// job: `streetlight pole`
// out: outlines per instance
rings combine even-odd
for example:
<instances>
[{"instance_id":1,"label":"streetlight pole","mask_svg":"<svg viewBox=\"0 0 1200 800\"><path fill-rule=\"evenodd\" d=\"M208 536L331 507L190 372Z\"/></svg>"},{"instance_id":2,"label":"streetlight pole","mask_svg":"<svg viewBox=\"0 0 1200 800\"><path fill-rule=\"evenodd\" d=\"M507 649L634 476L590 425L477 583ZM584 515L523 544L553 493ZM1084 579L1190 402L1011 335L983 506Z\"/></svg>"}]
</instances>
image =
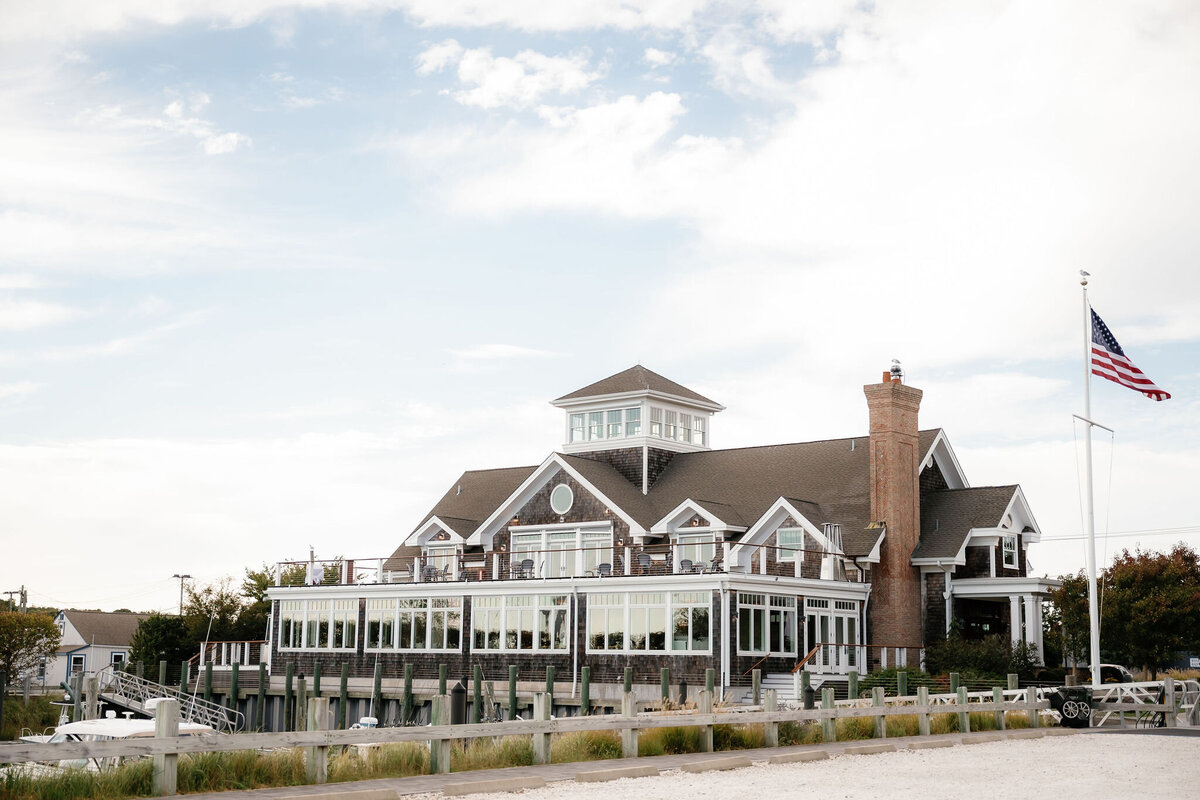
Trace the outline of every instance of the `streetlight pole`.
<instances>
[{"instance_id":1,"label":"streetlight pole","mask_svg":"<svg viewBox=\"0 0 1200 800\"><path fill-rule=\"evenodd\" d=\"M180 580L180 591L179 614L182 617L182 609L184 586L184 581L193 577L189 574L173 574L172 578Z\"/></svg>"}]
</instances>

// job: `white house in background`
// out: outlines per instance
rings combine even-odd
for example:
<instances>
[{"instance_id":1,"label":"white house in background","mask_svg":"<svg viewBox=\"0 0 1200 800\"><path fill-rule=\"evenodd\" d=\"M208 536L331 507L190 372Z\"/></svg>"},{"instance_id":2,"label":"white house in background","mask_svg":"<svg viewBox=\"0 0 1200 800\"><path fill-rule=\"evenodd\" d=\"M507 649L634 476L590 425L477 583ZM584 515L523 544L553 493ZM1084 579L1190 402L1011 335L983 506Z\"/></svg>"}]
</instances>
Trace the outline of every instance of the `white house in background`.
<instances>
[{"instance_id":1,"label":"white house in background","mask_svg":"<svg viewBox=\"0 0 1200 800\"><path fill-rule=\"evenodd\" d=\"M111 612L63 610L54 618L62 637L56 656L45 663L44 674L37 676L44 685L54 686L66 680L68 676L76 672L93 673L113 664L122 665L128 660L131 641L138 624L150 615L125 612Z\"/></svg>"}]
</instances>

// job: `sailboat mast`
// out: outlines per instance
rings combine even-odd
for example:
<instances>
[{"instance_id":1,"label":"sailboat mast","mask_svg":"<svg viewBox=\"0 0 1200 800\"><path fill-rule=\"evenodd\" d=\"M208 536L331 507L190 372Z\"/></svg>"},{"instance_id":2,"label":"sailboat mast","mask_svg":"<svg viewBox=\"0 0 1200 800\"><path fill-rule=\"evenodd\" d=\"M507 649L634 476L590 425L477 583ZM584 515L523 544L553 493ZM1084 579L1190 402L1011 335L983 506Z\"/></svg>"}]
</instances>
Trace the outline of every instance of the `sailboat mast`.
<instances>
[{"instance_id":1,"label":"sailboat mast","mask_svg":"<svg viewBox=\"0 0 1200 800\"><path fill-rule=\"evenodd\" d=\"M1084 483L1085 499L1086 564L1088 576L1088 594L1090 629L1090 669L1093 688L1100 688L1100 625L1098 604L1093 485L1092 462L1092 427L1090 403L1091 353L1092 345L1092 319L1087 295L1088 273L1080 272L1083 298L1084 344L1084 411L1083 418L1085 429L1084 451L1085 469L1085 479Z\"/></svg>"}]
</instances>

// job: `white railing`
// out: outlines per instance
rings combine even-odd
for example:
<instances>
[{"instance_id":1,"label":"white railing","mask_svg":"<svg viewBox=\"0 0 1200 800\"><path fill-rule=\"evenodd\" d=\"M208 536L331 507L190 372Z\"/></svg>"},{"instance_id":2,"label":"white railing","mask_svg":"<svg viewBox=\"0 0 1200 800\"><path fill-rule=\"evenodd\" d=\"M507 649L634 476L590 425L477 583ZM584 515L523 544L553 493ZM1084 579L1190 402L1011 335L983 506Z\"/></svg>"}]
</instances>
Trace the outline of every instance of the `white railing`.
<instances>
[{"instance_id":1,"label":"white railing","mask_svg":"<svg viewBox=\"0 0 1200 800\"><path fill-rule=\"evenodd\" d=\"M149 715L153 715L154 702L166 698L179 700L180 706L180 718L186 721L206 725L221 733L232 733L244 728L244 718L241 713L182 691L176 687L165 686L139 677L135 674L116 670L109 666L97 673L100 695L106 695L117 703Z\"/></svg>"}]
</instances>

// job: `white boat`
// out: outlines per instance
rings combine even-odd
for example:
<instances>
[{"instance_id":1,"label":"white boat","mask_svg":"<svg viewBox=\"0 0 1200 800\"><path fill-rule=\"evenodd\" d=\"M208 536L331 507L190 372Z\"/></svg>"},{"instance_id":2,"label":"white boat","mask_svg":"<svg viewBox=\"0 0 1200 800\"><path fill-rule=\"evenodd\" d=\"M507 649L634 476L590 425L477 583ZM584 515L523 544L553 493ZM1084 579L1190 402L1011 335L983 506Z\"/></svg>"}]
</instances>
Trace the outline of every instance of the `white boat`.
<instances>
[{"instance_id":1,"label":"white boat","mask_svg":"<svg viewBox=\"0 0 1200 800\"><path fill-rule=\"evenodd\" d=\"M94 742L140 738L151 738L155 736L155 719L134 719L131 713L126 713L124 717L117 717L115 712L109 711L105 718L64 723L57 726L52 734L30 734L19 737L21 741L37 744L54 744L64 742ZM56 762L60 768L105 769L136 757L91 758L69 759ZM179 721L179 736L214 735L216 731L208 726L191 722Z\"/></svg>"}]
</instances>

